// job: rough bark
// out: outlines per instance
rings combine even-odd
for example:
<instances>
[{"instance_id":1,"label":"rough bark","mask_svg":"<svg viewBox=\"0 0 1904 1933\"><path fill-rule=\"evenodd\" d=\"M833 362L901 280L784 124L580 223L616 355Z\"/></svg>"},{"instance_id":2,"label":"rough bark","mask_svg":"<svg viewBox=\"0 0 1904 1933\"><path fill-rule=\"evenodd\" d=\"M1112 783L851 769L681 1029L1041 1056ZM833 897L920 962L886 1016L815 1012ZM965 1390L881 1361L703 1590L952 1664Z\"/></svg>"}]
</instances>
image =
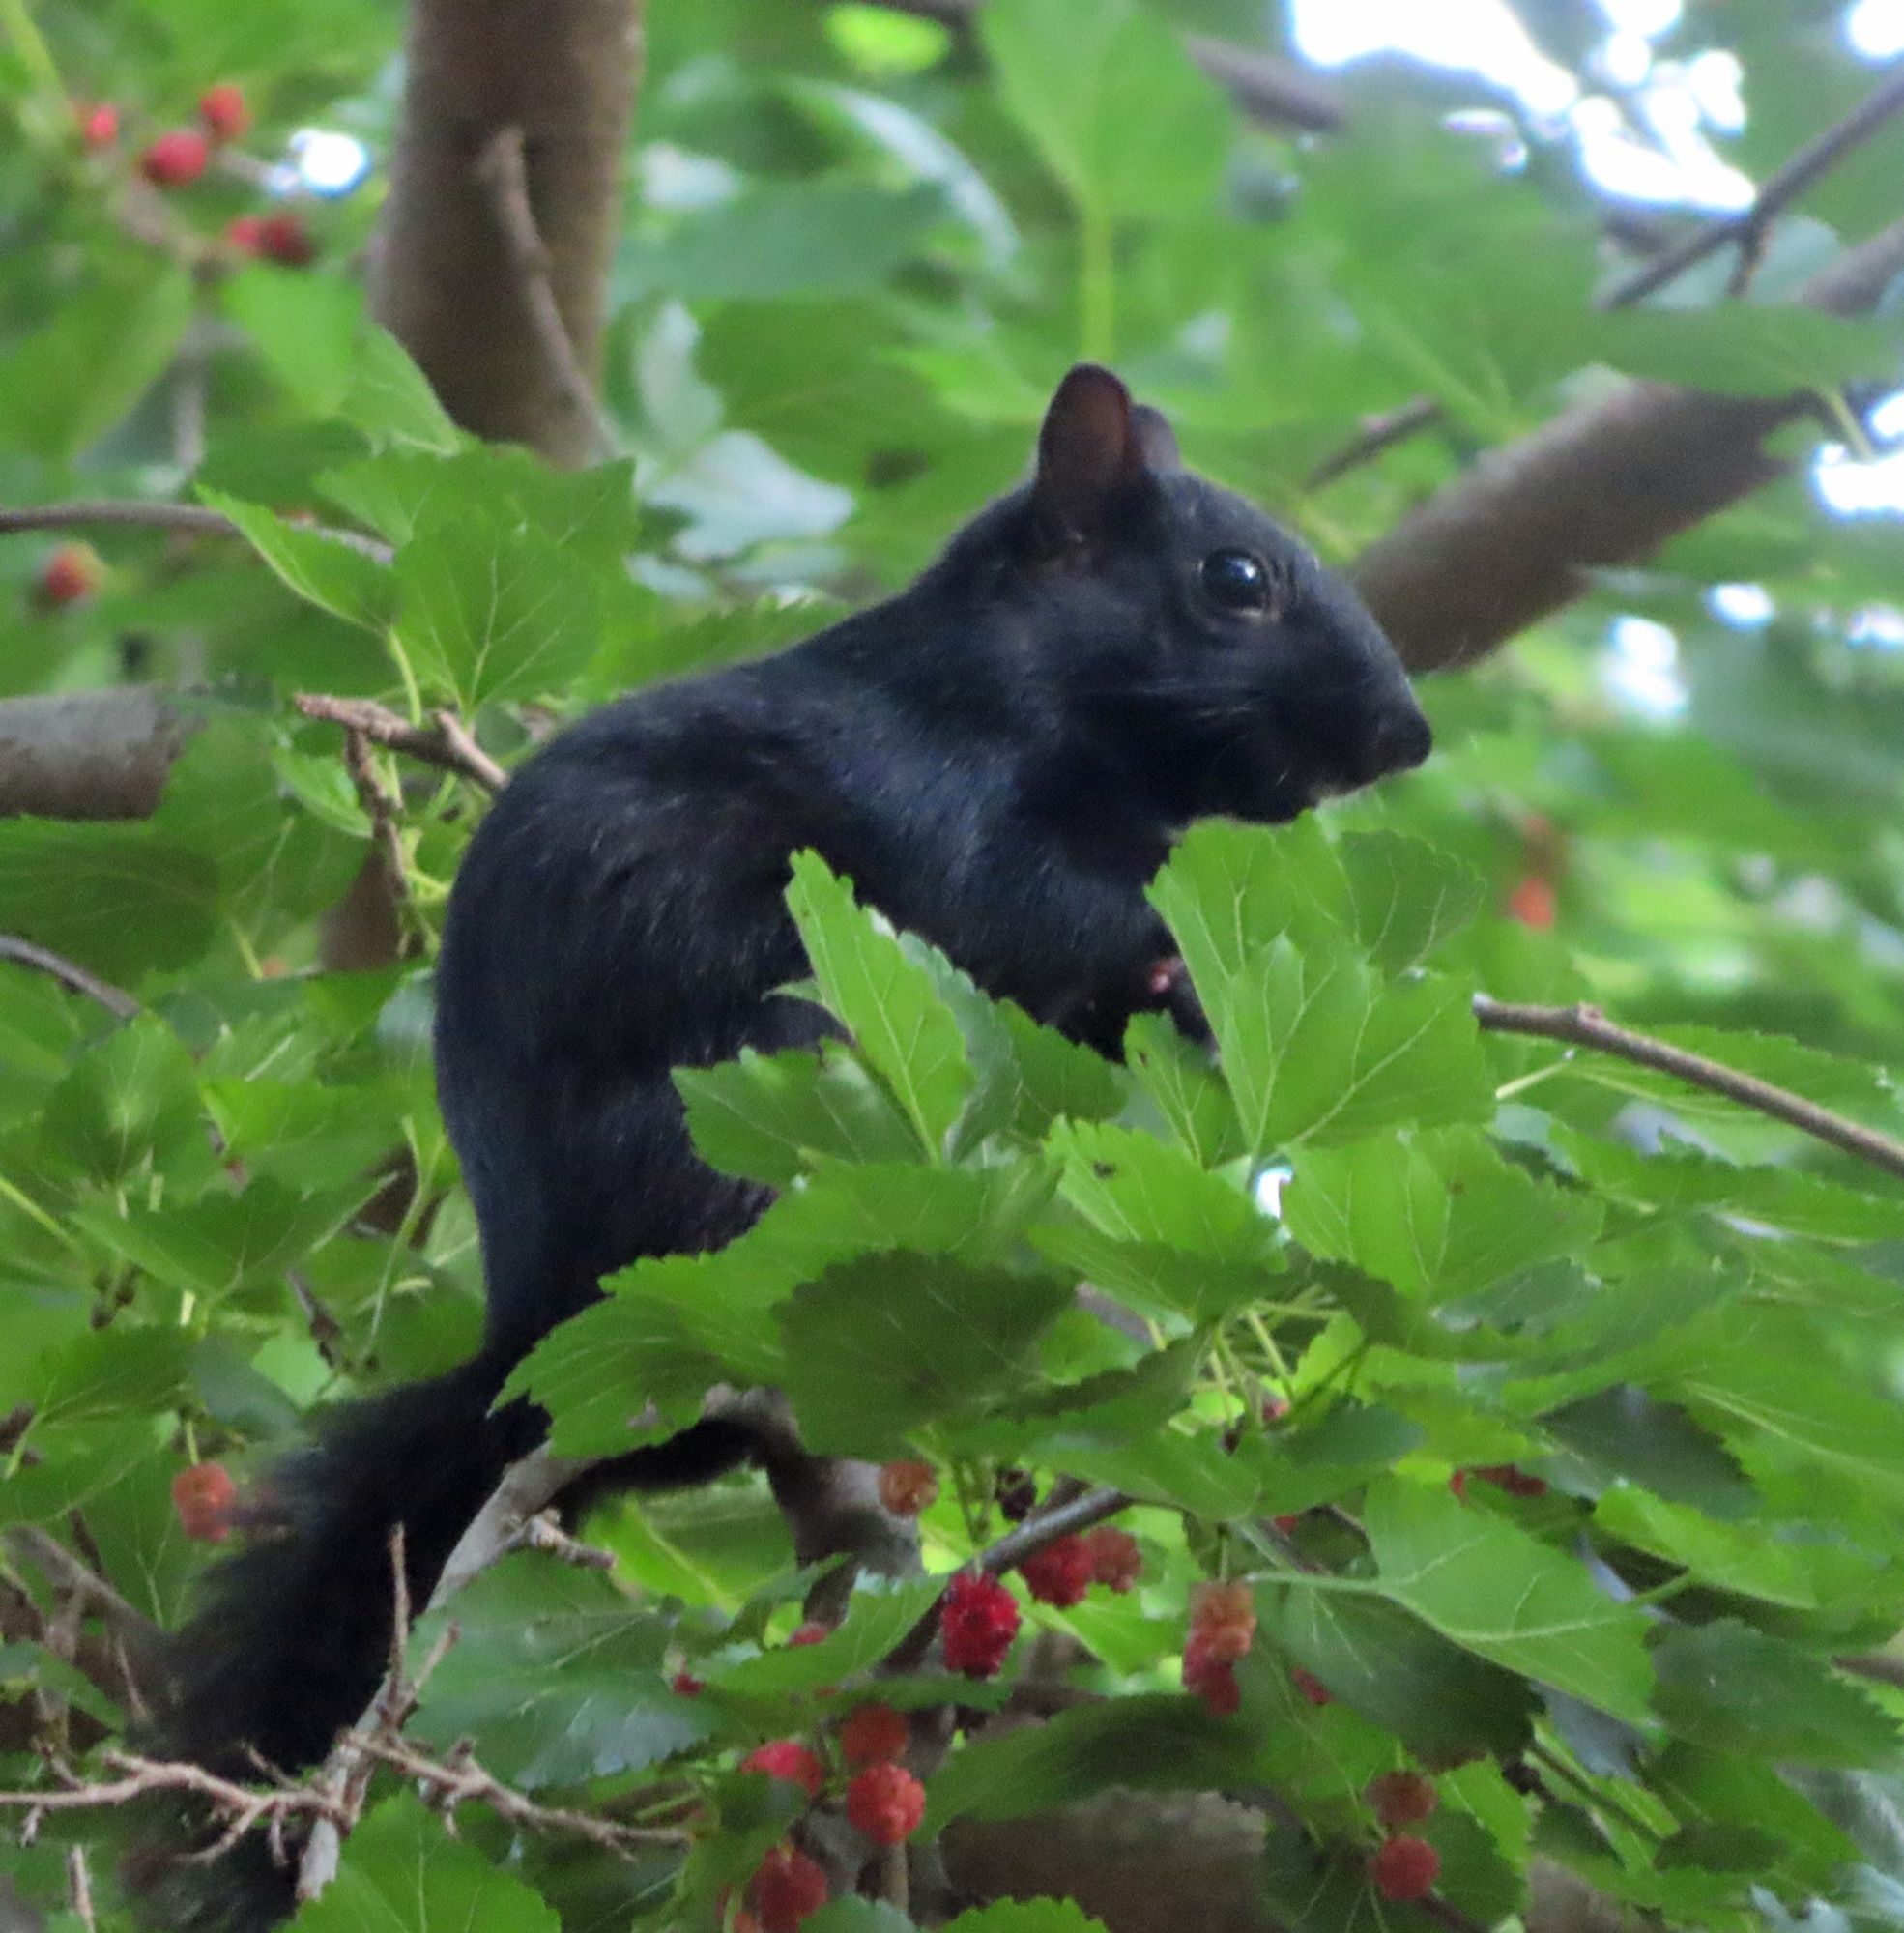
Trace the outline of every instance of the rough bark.
<instances>
[{"instance_id":1,"label":"rough bark","mask_svg":"<svg viewBox=\"0 0 1904 1933\"><path fill-rule=\"evenodd\" d=\"M598 367L607 274L619 225L622 173L639 63L641 0L414 0L407 37L406 95L372 290L378 314L414 355L454 420L478 437L528 444L560 464L577 464L589 455L592 425L545 355L523 278L514 264L477 164L505 130L520 129L534 223L547 252L549 281L579 365L592 375Z\"/></svg>"},{"instance_id":2,"label":"rough bark","mask_svg":"<svg viewBox=\"0 0 1904 1933\"><path fill-rule=\"evenodd\" d=\"M1724 397L1650 383L1622 381L1604 394L1562 414L1528 437L1484 457L1367 550L1352 569L1356 585L1413 670L1431 671L1473 660L1585 593L1592 568L1641 563L1670 538L1774 479L1787 468L1762 448L1769 434L1815 406L1804 394L1777 399ZM1846 317L1867 311L1904 266L1904 221L1843 255L1805 286L1801 301Z\"/></svg>"},{"instance_id":3,"label":"rough bark","mask_svg":"<svg viewBox=\"0 0 1904 1933\"><path fill-rule=\"evenodd\" d=\"M66 819L137 819L149 815L158 805L165 776L188 730L170 695L152 685L0 700L0 817L28 813Z\"/></svg>"}]
</instances>

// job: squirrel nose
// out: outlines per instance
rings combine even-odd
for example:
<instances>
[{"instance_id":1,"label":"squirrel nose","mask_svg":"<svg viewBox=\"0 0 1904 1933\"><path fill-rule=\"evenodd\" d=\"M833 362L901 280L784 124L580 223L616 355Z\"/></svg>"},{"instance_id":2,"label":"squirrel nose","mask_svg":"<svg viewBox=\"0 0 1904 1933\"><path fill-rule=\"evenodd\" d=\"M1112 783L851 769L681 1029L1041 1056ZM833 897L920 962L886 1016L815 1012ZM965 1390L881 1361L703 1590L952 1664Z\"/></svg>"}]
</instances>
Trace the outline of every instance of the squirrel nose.
<instances>
[{"instance_id":1,"label":"squirrel nose","mask_svg":"<svg viewBox=\"0 0 1904 1933\"><path fill-rule=\"evenodd\" d=\"M1370 737L1367 754L1368 776L1371 779L1417 767L1428 758L1432 742L1428 722L1411 698L1404 698L1401 703L1391 707L1378 719Z\"/></svg>"}]
</instances>

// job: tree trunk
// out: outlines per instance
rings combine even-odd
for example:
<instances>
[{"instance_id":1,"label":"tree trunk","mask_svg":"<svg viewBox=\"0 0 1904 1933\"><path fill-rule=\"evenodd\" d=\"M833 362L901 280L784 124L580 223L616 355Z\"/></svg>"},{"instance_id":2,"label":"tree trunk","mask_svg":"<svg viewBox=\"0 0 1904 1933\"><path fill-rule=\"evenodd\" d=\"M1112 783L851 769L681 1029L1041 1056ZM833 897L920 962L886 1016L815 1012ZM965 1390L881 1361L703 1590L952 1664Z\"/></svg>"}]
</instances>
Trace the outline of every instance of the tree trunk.
<instances>
[{"instance_id":1,"label":"tree trunk","mask_svg":"<svg viewBox=\"0 0 1904 1933\"><path fill-rule=\"evenodd\" d=\"M509 246L479 167L495 137L513 127L521 131L532 213L546 254L548 280L577 363L591 379L598 369L608 271L619 228L622 174L639 67L641 0L414 0L408 32L406 94L372 285L376 312L418 361L451 418L479 438L527 444L560 465L577 465L590 455L592 425L552 362L535 324L529 289Z\"/></svg>"}]
</instances>

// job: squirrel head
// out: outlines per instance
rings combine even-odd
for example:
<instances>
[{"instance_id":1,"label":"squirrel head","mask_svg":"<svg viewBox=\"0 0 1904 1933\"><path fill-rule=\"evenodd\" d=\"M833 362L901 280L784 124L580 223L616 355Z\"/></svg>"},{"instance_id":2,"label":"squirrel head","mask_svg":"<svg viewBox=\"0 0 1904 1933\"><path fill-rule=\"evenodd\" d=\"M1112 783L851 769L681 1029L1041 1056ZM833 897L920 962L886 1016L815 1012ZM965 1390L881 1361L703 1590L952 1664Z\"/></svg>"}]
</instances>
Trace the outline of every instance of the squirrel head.
<instances>
[{"instance_id":1,"label":"squirrel head","mask_svg":"<svg viewBox=\"0 0 1904 1933\"><path fill-rule=\"evenodd\" d=\"M1121 380L1097 364L1078 364L1060 382L1041 425L1033 480L979 516L951 544L940 567L1005 613L1005 637L1033 689L1053 699L1066 723L1154 794L1162 815L1178 822L1214 814L1270 822L1424 761L1431 734L1393 648L1348 584L1249 501L1183 468L1169 425L1156 410L1134 403Z\"/></svg>"}]
</instances>

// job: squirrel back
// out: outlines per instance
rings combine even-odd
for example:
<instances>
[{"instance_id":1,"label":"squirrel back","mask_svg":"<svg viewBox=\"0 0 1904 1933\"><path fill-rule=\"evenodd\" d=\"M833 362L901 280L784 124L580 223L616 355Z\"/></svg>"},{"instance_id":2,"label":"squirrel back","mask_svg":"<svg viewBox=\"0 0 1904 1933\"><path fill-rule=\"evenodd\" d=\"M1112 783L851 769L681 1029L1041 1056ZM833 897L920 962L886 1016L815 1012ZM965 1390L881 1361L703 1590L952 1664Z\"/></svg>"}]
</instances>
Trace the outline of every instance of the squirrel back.
<instances>
[{"instance_id":1,"label":"squirrel back","mask_svg":"<svg viewBox=\"0 0 1904 1933\"><path fill-rule=\"evenodd\" d=\"M527 1403L492 1408L510 1368L556 1323L596 1297L600 1277L644 1255L703 1252L734 1238L765 1207L770 1191L709 1169L691 1148L672 1069L818 1042L832 1026L821 1010L778 991L807 967L784 897L793 853L813 847L890 918L935 942L985 989L1113 1053L1133 1011L1170 1003L1155 970L1172 946L1142 890L1177 833L1205 815L1273 822L1425 758L1429 733L1393 650L1347 586L1250 503L1181 468L1168 427L1106 370L1082 364L1057 389L1041 430L1034 478L982 511L908 590L775 656L625 698L572 725L523 764L474 836L450 897L436 983L438 1092L479 1224L489 1309L481 1355L449 1376L346 1408L271 1482L282 1527L218 1568L208 1610L177 1639L156 1742L228 1769L254 1747L287 1771L317 1758L367 1701L389 1645L389 1532L405 1524L411 1602L424 1602L456 1534L543 1426ZM614 1466L634 1486L700 1482L749 1454L747 1432L712 1418ZM262 1925L286 1908L289 1883L254 1864L227 1904L231 1924Z\"/></svg>"}]
</instances>

